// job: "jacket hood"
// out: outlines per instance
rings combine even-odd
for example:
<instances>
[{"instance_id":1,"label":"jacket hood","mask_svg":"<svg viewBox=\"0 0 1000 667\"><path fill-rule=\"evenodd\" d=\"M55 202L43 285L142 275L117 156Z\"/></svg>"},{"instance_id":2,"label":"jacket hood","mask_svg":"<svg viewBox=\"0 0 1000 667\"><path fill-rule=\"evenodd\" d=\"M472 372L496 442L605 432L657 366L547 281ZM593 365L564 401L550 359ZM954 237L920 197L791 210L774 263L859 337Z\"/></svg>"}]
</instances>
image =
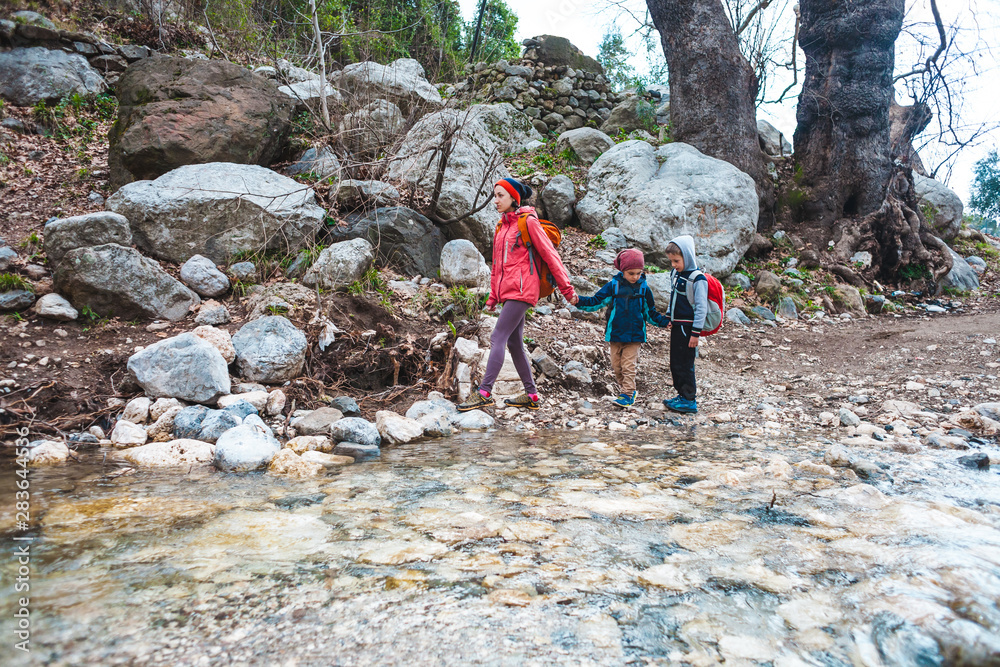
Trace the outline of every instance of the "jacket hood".
<instances>
[{"instance_id":1,"label":"jacket hood","mask_svg":"<svg viewBox=\"0 0 1000 667\"><path fill-rule=\"evenodd\" d=\"M682 251L684 262L684 270L689 271L698 268L695 251L695 245L693 237L689 235L682 235L674 238L671 242L677 245Z\"/></svg>"},{"instance_id":2,"label":"jacket hood","mask_svg":"<svg viewBox=\"0 0 1000 667\"><path fill-rule=\"evenodd\" d=\"M530 206L522 206L512 211L502 214L502 221L507 222L516 221L520 215L524 213L533 214L538 218L535 208Z\"/></svg>"}]
</instances>

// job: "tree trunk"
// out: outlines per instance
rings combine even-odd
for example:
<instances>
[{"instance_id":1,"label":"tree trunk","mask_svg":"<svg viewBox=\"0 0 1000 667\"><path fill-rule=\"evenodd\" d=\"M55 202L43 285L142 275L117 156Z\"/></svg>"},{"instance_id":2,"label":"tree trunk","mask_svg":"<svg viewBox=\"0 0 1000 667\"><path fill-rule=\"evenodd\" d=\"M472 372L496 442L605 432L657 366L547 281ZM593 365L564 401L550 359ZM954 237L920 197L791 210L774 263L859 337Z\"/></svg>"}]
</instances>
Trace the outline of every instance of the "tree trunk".
<instances>
[{"instance_id":1,"label":"tree trunk","mask_svg":"<svg viewBox=\"0 0 1000 667\"><path fill-rule=\"evenodd\" d=\"M809 197L803 208L805 217L829 229L837 219L847 216L863 216L881 209L893 169L890 147L890 108L893 88L894 44L902 25L905 0L801 0L801 25L798 42L806 56L806 70L797 111L797 125L794 135L795 161L802 171L798 183L807 189Z\"/></svg>"},{"instance_id":2,"label":"tree trunk","mask_svg":"<svg viewBox=\"0 0 1000 667\"><path fill-rule=\"evenodd\" d=\"M915 172L925 176L929 176L920 157L912 145L913 138L922 132L933 119L933 115L928 105L922 102L917 102L909 106L900 106L893 100L889 110L891 128L890 133L890 144L891 158L911 167Z\"/></svg>"},{"instance_id":3,"label":"tree trunk","mask_svg":"<svg viewBox=\"0 0 1000 667\"><path fill-rule=\"evenodd\" d=\"M768 228L773 222L774 186L765 166L765 158L759 144L754 103L758 90L758 81L750 65L740 52L737 38L720 0L647 0L647 7L660 36L668 66L672 135L675 140L692 145L705 154L728 162L750 175L757 185L761 211L758 228Z\"/></svg>"}]
</instances>

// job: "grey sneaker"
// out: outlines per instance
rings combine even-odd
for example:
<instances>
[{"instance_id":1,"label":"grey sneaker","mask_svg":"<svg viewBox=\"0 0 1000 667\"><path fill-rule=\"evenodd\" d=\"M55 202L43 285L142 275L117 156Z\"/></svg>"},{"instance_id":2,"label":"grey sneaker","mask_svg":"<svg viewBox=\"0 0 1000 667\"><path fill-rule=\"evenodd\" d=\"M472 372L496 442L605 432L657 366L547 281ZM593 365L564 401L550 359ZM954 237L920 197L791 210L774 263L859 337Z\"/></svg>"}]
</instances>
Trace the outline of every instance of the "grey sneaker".
<instances>
[{"instance_id":1,"label":"grey sneaker","mask_svg":"<svg viewBox=\"0 0 1000 667\"><path fill-rule=\"evenodd\" d=\"M472 392L467 400L456 407L459 412L465 412L494 406L495 402L491 395L489 398L483 397L478 388Z\"/></svg>"}]
</instances>

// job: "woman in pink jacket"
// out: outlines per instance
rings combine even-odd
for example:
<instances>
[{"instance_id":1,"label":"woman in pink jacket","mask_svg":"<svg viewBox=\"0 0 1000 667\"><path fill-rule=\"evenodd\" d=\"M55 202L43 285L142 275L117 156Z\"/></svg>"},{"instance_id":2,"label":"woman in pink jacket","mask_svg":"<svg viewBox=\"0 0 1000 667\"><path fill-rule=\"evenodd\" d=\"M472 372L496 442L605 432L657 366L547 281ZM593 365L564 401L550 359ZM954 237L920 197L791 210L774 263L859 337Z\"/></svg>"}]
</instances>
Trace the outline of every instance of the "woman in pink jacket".
<instances>
[{"instance_id":1,"label":"woman in pink jacket","mask_svg":"<svg viewBox=\"0 0 1000 667\"><path fill-rule=\"evenodd\" d=\"M505 359L504 346L509 349L514 365L525 388L525 393L515 398L505 400L505 405L538 410L539 400L531 369L531 365L523 343L525 316L529 308L535 306L539 298L540 289L537 256L547 264L559 290L570 303L576 303L578 299L559 256L539 222L534 207L520 205L531 197L533 189L511 178L498 181L494 189L495 206L503 217L494 238L490 296L486 304L487 310L493 311L498 303L503 305L491 338L491 349L482 381L467 401L458 406L458 411L467 411L495 405L491 390ZM525 213L532 248L526 247L521 236L518 223L519 217Z\"/></svg>"}]
</instances>

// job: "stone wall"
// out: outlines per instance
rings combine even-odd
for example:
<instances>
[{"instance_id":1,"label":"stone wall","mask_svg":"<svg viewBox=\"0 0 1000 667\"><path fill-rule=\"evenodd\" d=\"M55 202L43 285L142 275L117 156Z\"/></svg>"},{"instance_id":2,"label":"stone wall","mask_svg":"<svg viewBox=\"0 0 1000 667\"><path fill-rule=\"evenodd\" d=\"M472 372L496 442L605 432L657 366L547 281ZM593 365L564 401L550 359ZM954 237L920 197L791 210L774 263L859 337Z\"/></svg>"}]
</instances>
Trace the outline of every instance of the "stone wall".
<instances>
[{"instance_id":1,"label":"stone wall","mask_svg":"<svg viewBox=\"0 0 1000 667\"><path fill-rule=\"evenodd\" d=\"M509 62L504 60L491 64L481 63L466 65L466 78L444 89L445 95L458 96L470 96L474 101L489 103L508 102L529 116L537 129L544 134L551 132L558 133L590 124L599 127L610 115L612 109L619 101L619 97L612 89L604 75L563 65L546 65L526 57Z\"/></svg>"}]
</instances>

